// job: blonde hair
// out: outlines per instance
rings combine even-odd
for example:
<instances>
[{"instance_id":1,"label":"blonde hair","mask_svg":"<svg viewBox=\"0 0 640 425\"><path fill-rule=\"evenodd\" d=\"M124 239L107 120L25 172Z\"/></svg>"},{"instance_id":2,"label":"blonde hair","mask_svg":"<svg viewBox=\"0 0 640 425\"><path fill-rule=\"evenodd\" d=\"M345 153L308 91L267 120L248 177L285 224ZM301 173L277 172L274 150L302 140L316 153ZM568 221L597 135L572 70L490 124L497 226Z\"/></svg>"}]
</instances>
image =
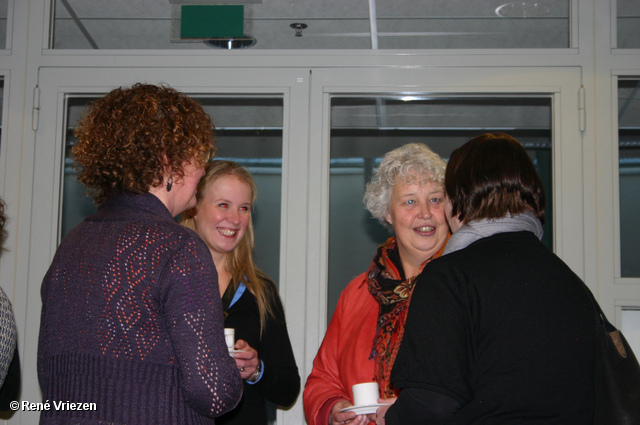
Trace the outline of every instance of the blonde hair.
<instances>
[{"instance_id":1,"label":"blonde hair","mask_svg":"<svg viewBox=\"0 0 640 425\"><path fill-rule=\"evenodd\" d=\"M236 291L240 282L244 282L249 291L256 297L260 318L260 331L262 336L269 315L275 319L273 294L269 290L268 282L272 280L258 268L255 262L253 252L255 243L253 222L250 218L245 234L239 243L226 257L226 268L233 274L227 291ZM249 187L251 194L251 204L254 205L257 198L257 187L249 171L235 162L223 160L214 160L207 165L205 174L200 181L197 188L196 199L200 203L208 187L221 177L230 175L238 178ZM196 230L193 216L195 208L185 212L181 218L180 223L189 228Z\"/></svg>"},{"instance_id":2,"label":"blonde hair","mask_svg":"<svg viewBox=\"0 0 640 425\"><path fill-rule=\"evenodd\" d=\"M444 181L446 162L426 145L421 143L410 143L388 152L384 157L371 182L367 184L364 199L366 207L377 220L389 230L393 229L386 220L386 216L389 211L393 186L399 182L410 183L418 176L421 184L432 182L440 184L444 187Z\"/></svg>"}]
</instances>

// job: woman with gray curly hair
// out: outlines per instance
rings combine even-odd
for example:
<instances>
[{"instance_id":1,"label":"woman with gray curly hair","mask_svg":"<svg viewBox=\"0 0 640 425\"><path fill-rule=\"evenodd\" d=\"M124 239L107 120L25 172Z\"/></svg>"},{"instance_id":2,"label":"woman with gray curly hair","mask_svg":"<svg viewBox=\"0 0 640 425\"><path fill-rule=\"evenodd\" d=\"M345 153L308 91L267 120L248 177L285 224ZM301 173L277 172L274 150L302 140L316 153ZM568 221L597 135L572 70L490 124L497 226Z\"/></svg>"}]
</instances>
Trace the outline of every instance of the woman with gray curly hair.
<instances>
[{"instance_id":1,"label":"woman with gray curly hair","mask_svg":"<svg viewBox=\"0 0 640 425\"><path fill-rule=\"evenodd\" d=\"M341 295L305 386L303 399L306 418L309 425L343 424L369 424L378 406L353 406L351 387L355 384L374 381L379 385L380 397L391 403L398 391L390 380L390 373L402 336L409 302L416 277L428 262L441 255L450 234L444 211L444 183L445 161L424 144L412 143L400 147L386 154L365 192L364 201L371 214L395 234L379 247L368 270L351 281Z\"/></svg>"}]
</instances>

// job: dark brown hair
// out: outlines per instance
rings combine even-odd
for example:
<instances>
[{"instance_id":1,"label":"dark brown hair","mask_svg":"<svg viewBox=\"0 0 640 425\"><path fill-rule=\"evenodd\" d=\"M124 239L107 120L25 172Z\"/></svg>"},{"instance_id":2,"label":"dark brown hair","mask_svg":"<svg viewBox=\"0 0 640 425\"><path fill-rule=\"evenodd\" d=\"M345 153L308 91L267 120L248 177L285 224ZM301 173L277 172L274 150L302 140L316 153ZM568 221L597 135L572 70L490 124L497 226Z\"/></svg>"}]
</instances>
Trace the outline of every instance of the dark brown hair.
<instances>
[{"instance_id":1,"label":"dark brown hair","mask_svg":"<svg viewBox=\"0 0 640 425\"><path fill-rule=\"evenodd\" d=\"M149 189L161 185L167 168L179 179L184 176L183 166L189 162L203 166L213 153L215 143L213 139L214 125L200 104L187 96L167 86L160 86L138 83L129 88L117 88L92 104L88 112L81 120L75 131L78 140L72 151L77 167L81 169L77 179L88 188L98 206L114 192L125 191L136 193L147 193Z\"/></svg>"},{"instance_id":2,"label":"dark brown hair","mask_svg":"<svg viewBox=\"0 0 640 425\"><path fill-rule=\"evenodd\" d=\"M533 213L544 223L545 198L542 183L531 159L522 145L514 138L504 133L487 133L472 139L452 153L445 172L445 189L452 205L452 215L458 217L463 224L472 220L501 218L509 214L514 215L529 211Z\"/></svg>"}]
</instances>

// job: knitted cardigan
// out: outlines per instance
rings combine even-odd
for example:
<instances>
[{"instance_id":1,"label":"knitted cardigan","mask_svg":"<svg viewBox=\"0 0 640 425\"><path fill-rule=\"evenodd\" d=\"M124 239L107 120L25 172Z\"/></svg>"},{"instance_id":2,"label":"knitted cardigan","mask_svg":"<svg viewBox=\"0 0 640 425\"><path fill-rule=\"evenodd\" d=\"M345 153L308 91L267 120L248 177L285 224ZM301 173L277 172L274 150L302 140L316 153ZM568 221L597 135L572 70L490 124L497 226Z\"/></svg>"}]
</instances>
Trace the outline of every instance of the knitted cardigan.
<instances>
[{"instance_id":1,"label":"knitted cardigan","mask_svg":"<svg viewBox=\"0 0 640 425\"><path fill-rule=\"evenodd\" d=\"M38 374L44 400L48 400L52 408L42 411L40 424L211 424L215 417L235 407L242 395L242 383L233 359L229 356L224 339L222 309L215 268L209 251L196 233L177 224L163 203L151 193L141 195L121 194L109 198L95 214L87 218L67 235L58 249L41 287L42 309L38 353ZM88 410L68 410L68 403L87 403Z\"/></svg>"}]
</instances>

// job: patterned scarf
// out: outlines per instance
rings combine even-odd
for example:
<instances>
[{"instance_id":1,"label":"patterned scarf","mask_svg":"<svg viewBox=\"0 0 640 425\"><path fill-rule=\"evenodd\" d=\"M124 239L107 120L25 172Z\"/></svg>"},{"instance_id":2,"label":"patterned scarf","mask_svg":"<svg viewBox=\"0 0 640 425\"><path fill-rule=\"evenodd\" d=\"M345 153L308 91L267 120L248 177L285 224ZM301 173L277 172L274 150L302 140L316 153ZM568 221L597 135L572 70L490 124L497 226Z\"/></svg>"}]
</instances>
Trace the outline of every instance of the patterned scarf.
<instances>
[{"instance_id":1,"label":"patterned scarf","mask_svg":"<svg viewBox=\"0 0 640 425\"><path fill-rule=\"evenodd\" d=\"M403 336L404 328L411 295L415 284L416 276L405 278L397 246L396 237L391 237L386 242L379 246L376 254L368 270L367 276L369 291L379 304L379 312L376 333L370 358L375 360L374 373L374 380L379 383L381 398L387 398L397 395L397 389L390 381L390 373L393 365ZM419 270L421 272L425 265L434 258L439 257L444 249L444 245L434 256L422 263Z\"/></svg>"}]
</instances>

